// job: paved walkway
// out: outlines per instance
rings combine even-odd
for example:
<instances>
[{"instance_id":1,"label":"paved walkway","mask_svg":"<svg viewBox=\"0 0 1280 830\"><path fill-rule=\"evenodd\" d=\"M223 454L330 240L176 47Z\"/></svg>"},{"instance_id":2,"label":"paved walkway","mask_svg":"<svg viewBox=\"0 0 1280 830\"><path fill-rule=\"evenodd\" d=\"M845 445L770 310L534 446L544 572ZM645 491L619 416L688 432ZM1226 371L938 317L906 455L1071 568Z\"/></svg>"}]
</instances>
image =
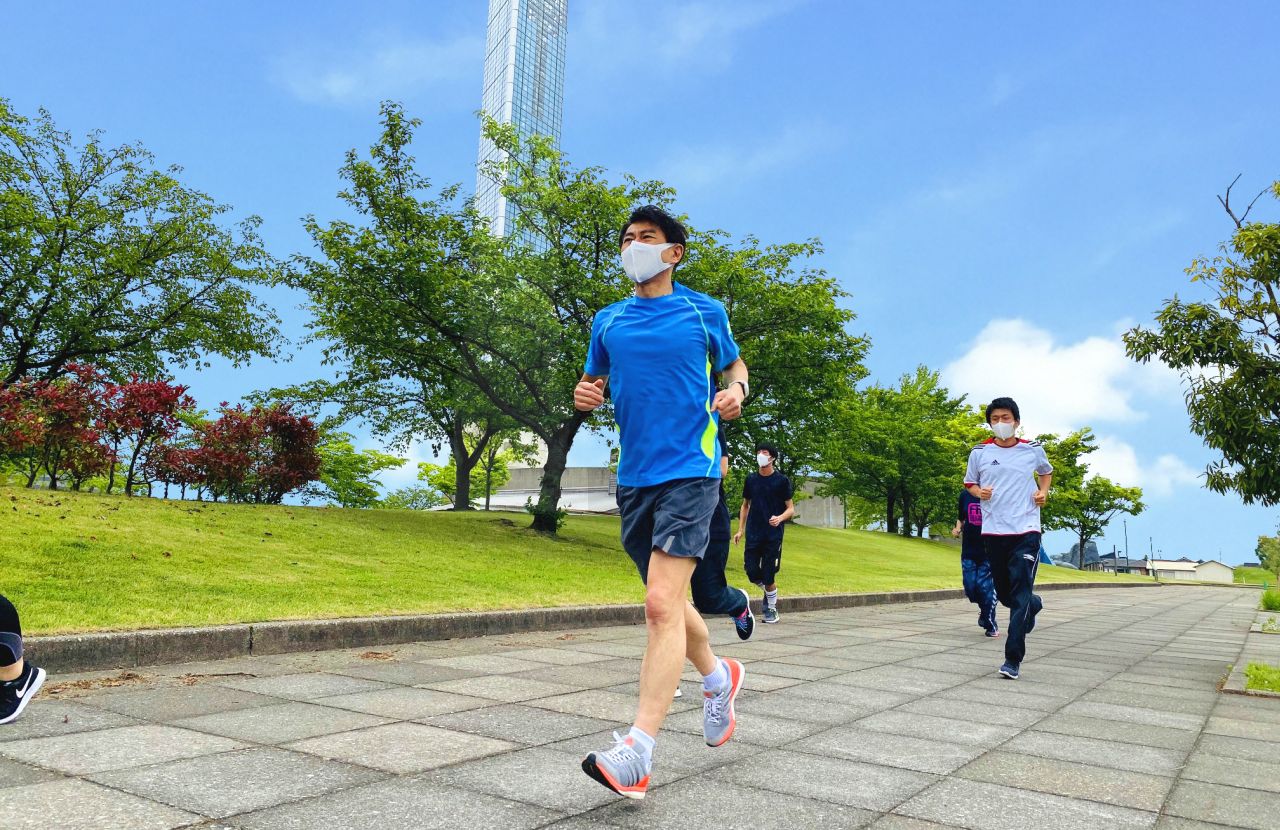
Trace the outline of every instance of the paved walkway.
<instances>
[{"instance_id":1,"label":"paved walkway","mask_svg":"<svg viewBox=\"0 0 1280 830\"><path fill-rule=\"evenodd\" d=\"M792 614L740 645L726 620L714 623L722 653L744 658L749 672L736 738L720 750L702 744L698 687L689 681L659 739L654 787L643 802L623 802L581 774L578 761L632 715L644 631L637 627L524 635L161 667L116 687L65 690L35 701L21 721L0 729L0 826L7 828L399 828L725 828L867 827L909 830L949 826L989 830L1280 826L1280 701L1220 695L1214 687L1237 656L1258 594L1237 589L1167 588L1049 593L1019 682L999 680L1000 644L982 638L972 605L957 601Z\"/></svg>"}]
</instances>

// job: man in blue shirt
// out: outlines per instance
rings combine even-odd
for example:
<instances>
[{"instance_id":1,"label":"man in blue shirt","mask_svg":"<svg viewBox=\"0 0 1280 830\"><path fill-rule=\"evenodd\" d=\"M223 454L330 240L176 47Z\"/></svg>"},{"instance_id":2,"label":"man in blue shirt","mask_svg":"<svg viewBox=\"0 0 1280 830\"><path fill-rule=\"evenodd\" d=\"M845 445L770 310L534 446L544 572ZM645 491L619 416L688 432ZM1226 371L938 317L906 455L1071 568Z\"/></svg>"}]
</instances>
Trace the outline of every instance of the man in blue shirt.
<instances>
[{"instance_id":1,"label":"man in blue shirt","mask_svg":"<svg viewBox=\"0 0 1280 830\"><path fill-rule=\"evenodd\" d=\"M707 549L709 529L718 500L721 472L717 438L719 420L739 418L748 389L748 372L732 336L723 304L673 281L674 269L684 256L687 236L682 225L658 207L636 209L623 227L620 237L622 267L636 284L633 296L602 309L595 317L583 376L573 392L576 409L589 412L603 405L607 380L620 435L617 494L624 545L646 585L645 609L648 640L640 678L639 703L633 727L610 748L588 754L581 765L591 777L626 798L643 799L649 783L654 740L674 696L686 657L704 677L704 737L708 746L722 746L732 735L737 721L733 705L745 675L741 662L713 655L705 622L687 599L695 566ZM714 373L721 373L726 387L717 391Z\"/></svg>"}]
</instances>

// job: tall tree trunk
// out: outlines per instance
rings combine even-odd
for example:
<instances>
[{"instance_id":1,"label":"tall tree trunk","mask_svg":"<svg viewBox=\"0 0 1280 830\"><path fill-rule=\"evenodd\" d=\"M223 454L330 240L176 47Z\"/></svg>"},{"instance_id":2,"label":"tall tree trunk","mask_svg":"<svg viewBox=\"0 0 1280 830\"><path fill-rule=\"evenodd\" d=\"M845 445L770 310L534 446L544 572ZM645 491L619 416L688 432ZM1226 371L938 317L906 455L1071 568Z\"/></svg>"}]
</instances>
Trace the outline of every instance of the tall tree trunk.
<instances>
[{"instance_id":1,"label":"tall tree trunk","mask_svg":"<svg viewBox=\"0 0 1280 830\"><path fill-rule=\"evenodd\" d=\"M906 537L911 537L911 524L913 500L909 494L904 492L901 498L902 508L902 535Z\"/></svg>"},{"instance_id":2,"label":"tall tree trunk","mask_svg":"<svg viewBox=\"0 0 1280 830\"><path fill-rule=\"evenodd\" d=\"M455 480L453 510L471 510L470 491L471 487L470 474L473 467L465 440L465 423L460 415L455 415L449 437L450 450L455 466Z\"/></svg>"},{"instance_id":3,"label":"tall tree trunk","mask_svg":"<svg viewBox=\"0 0 1280 830\"><path fill-rule=\"evenodd\" d=\"M1078 569L1083 571L1085 562L1085 547L1087 543L1087 538L1082 532L1078 539Z\"/></svg>"},{"instance_id":4,"label":"tall tree trunk","mask_svg":"<svg viewBox=\"0 0 1280 830\"><path fill-rule=\"evenodd\" d=\"M111 494L114 486L117 460L119 449L119 442L115 442L112 446L111 461L109 465L108 479L106 493Z\"/></svg>"},{"instance_id":5,"label":"tall tree trunk","mask_svg":"<svg viewBox=\"0 0 1280 830\"><path fill-rule=\"evenodd\" d=\"M893 534L898 534L898 521L896 513L897 501L897 495L896 491L891 491L887 494L886 501L886 531Z\"/></svg>"},{"instance_id":6,"label":"tall tree trunk","mask_svg":"<svg viewBox=\"0 0 1280 830\"><path fill-rule=\"evenodd\" d=\"M133 488L136 482L135 478L136 472L136 465L144 446L144 439L139 437L135 444L134 449L131 455L127 473L125 488L125 496L133 496Z\"/></svg>"},{"instance_id":7,"label":"tall tree trunk","mask_svg":"<svg viewBox=\"0 0 1280 830\"><path fill-rule=\"evenodd\" d=\"M576 412L568 421L563 422L547 441L547 459L542 476L538 501L533 510L533 522L531 526L535 531L553 536L558 530L559 499L562 491L562 478L567 462L567 458L577 432L589 413Z\"/></svg>"}]
</instances>

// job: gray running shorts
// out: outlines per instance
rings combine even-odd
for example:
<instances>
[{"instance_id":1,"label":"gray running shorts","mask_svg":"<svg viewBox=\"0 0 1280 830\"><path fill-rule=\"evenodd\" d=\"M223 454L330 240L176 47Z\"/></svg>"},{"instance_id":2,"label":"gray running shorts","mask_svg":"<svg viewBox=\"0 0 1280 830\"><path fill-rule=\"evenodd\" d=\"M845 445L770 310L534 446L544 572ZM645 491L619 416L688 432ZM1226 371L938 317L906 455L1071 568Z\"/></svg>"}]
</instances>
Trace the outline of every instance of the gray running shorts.
<instances>
[{"instance_id":1,"label":"gray running shorts","mask_svg":"<svg viewBox=\"0 0 1280 830\"><path fill-rule=\"evenodd\" d=\"M655 547L672 556L701 559L707 549L711 519L719 501L720 478L687 478L646 487L617 487L617 498L621 519L622 545L635 563L643 580L647 580L649 558Z\"/></svg>"}]
</instances>

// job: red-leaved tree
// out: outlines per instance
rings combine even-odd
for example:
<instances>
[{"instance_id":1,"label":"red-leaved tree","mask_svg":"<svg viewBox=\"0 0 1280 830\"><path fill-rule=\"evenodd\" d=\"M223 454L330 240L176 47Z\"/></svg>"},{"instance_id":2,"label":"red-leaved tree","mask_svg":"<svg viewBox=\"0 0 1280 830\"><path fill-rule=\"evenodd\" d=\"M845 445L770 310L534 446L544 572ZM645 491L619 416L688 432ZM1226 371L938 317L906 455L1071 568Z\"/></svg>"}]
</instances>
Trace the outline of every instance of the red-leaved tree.
<instances>
[{"instance_id":1,"label":"red-leaved tree","mask_svg":"<svg viewBox=\"0 0 1280 830\"><path fill-rule=\"evenodd\" d=\"M114 454L109 447L94 447L102 443L101 429L104 410L103 401L104 377L95 367L81 365L70 365L66 376L53 380L32 382L23 386L29 398L29 403L43 423L42 441L36 452L27 456L27 485L32 487L42 468L47 475L49 489L57 490L61 473L67 472L76 486L89 477L103 472L114 463Z\"/></svg>"},{"instance_id":2,"label":"red-leaved tree","mask_svg":"<svg viewBox=\"0 0 1280 830\"><path fill-rule=\"evenodd\" d=\"M223 403L220 418L199 427L199 446L195 453L194 464L202 484L214 498L237 502L277 504L288 494L319 478L321 460L316 448L319 440L318 429L309 418L292 414L288 405L258 406L246 410L243 406L229 407Z\"/></svg>"},{"instance_id":3,"label":"red-leaved tree","mask_svg":"<svg viewBox=\"0 0 1280 830\"><path fill-rule=\"evenodd\" d=\"M177 434L182 424L178 414L195 407L195 401L187 393L188 387L176 384L169 380L144 381L134 374L127 383L108 386L105 395L104 429L116 455L128 464L124 489L126 496L132 496L138 475L149 469L147 462L154 454ZM113 492L116 470L112 464L108 479L107 492Z\"/></svg>"}]
</instances>

